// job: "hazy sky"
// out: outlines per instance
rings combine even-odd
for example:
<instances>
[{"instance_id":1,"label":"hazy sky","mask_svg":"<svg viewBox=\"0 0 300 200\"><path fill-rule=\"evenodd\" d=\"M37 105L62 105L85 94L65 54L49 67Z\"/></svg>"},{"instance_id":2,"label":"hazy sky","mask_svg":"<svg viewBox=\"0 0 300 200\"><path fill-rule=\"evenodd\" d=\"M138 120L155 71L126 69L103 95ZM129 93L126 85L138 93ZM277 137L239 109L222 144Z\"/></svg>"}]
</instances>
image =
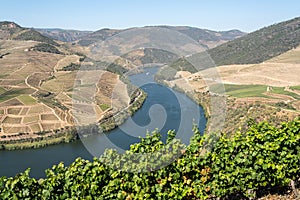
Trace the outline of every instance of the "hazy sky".
<instances>
[{"instance_id":1,"label":"hazy sky","mask_svg":"<svg viewBox=\"0 0 300 200\"><path fill-rule=\"evenodd\" d=\"M1 4L0 21L7 20L16 22L22 26L29 27L58 28L88 30L97 30L103 28L121 28L151 25L185 25L216 30L220 30L239 29L243 31L250 32L271 24L300 16L300 0L2 0Z\"/></svg>"}]
</instances>

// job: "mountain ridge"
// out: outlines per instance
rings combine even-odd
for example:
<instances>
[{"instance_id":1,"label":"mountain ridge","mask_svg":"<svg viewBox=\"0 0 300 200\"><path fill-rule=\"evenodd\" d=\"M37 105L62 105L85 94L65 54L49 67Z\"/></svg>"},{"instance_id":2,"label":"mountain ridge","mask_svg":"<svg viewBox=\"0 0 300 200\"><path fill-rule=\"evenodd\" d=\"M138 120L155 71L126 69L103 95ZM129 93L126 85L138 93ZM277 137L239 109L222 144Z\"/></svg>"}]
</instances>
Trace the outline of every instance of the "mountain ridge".
<instances>
[{"instance_id":1,"label":"mountain ridge","mask_svg":"<svg viewBox=\"0 0 300 200\"><path fill-rule=\"evenodd\" d=\"M35 30L39 32L45 36L50 37L50 38L64 42L72 42L77 40L93 32L91 31L85 31L68 29L52 28L35 28Z\"/></svg>"},{"instance_id":2,"label":"mountain ridge","mask_svg":"<svg viewBox=\"0 0 300 200\"><path fill-rule=\"evenodd\" d=\"M79 39L79 44L86 46L90 44L95 40L99 39L104 40L118 33L132 29L139 28L144 28L142 27L130 27L132 28L118 29L108 28L104 28L94 31L83 31L79 30L55 28L36 28L35 30L46 36L56 40L59 40L65 42L73 42ZM189 36L199 42L199 39L204 40L203 36L207 35L206 36L213 41L227 40L231 40L244 35L247 33L241 31L237 29L234 29L226 31L218 31L188 26L181 26L159 25L156 26L143 26L146 27L152 27L167 28L176 31L180 32Z\"/></svg>"},{"instance_id":3,"label":"mountain ridge","mask_svg":"<svg viewBox=\"0 0 300 200\"><path fill-rule=\"evenodd\" d=\"M254 64L262 62L277 56L294 48L300 45L300 17L278 23L265 27L229 42L208 50L209 54L218 66L222 65L237 64Z\"/></svg>"},{"instance_id":4,"label":"mountain ridge","mask_svg":"<svg viewBox=\"0 0 300 200\"><path fill-rule=\"evenodd\" d=\"M208 47L206 48L210 48L242 36L247 34L243 32L236 29L225 31L215 31L193 27L187 26L174 26L160 25L158 26L150 26L140 27L143 28L151 27L166 28L172 30L177 31L190 37L201 44L202 45ZM140 28L138 27L132 27L134 28L120 29L112 29L106 28L98 30L87 35L79 40L78 43L79 44L83 46L87 46L100 39L100 40L104 40L115 35L125 31L136 29ZM213 42L213 44L210 44L209 41Z\"/></svg>"},{"instance_id":5,"label":"mountain ridge","mask_svg":"<svg viewBox=\"0 0 300 200\"><path fill-rule=\"evenodd\" d=\"M46 43L51 45L58 46L60 45L52 39L43 35L40 33L31 28L26 28L21 26L14 22L6 21L2 21L4 22L0 22L0 39L5 40L9 39L12 40L29 40Z\"/></svg>"}]
</instances>

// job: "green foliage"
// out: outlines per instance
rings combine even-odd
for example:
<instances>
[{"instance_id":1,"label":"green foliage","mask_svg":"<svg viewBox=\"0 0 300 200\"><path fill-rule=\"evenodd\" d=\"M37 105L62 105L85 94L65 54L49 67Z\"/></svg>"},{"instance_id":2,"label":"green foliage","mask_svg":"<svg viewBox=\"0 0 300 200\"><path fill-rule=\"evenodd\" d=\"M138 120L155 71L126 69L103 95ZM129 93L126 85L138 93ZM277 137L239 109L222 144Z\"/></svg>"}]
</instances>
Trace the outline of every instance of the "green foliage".
<instances>
[{"instance_id":1,"label":"green foliage","mask_svg":"<svg viewBox=\"0 0 300 200\"><path fill-rule=\"evenodd\" d=\"M82 40L78 41L78 44L82 46L88 46L92 44L98 42L96 40L86 39L80 39Z\"/></svg>"},{"instance_id":2,"label":"green foliage","mask_svg":"<svg viewBox=\"0 0 300 200\"><path fill-rule=\"evenodd\" d=\"M7 91L8 90L6 90L2 87L0 87L0 95L1 95Z\"/></svg>"},{"instance_id":3,"label":"green foliage","mask_svg":"<svg viewBox=\"0 0 300 200\"><path fill-rule=\"evenodd\" d=\"M110 105L105 104L101 104L99 105L102 111L105 111L110 108Z\"/></svg>"},{"instance_id":4,"label":"green foliage","mask_svg":"<svg viewBox=\"0 0 300 200\"><path fill-rule=\"evenodd\" d=\"M61 70L64 71L75 71L80 69L81 65L80 64L72 63L68 65L63 67Z\"/></svg>"},{"instance_id":5,"label":"green foliage","mask_svg":"<svg viewBox=\"0 0 300 200\"><path fill-rule=\"evenodd\" d=\"M3 93L0 96L0 102L4 102L5 101L16 97L20 95L29 94L31 94L33 91L33 89L29 88L15 88L5 91L5 90L1 88L0 91L1 92Z\"/></svg>"},{"instance_id":6,"label":"green foliage","mask_svg":"<svg viewBox=\"0 0 300 200\"><path fill-rule=\"evenodd\" d=\"M290 88L293 90L300 90L300 86L291 86Z\"/></svg>"},{"instance_id":7,"label":"green foliage","mask_svg":"<svg viewBox=\"0 0 300 200\"><path fill-rule=\"evenodd\" d=\"M147 95L143 90L139 89L135 90L130 96L130 102L128 107L114 115L114 114L111 113L106 116L99 121L99 125L102 131L106 132L115 128L121 124L124 123L127 118L135 113L143 104L147 96Z\"/></svg>"},{"instance_id":8,"label":"green foliage","mask_svg":"<svg viewBox=\"0 0 300 200\"><path fill-rule=\"evenodd\" d=\"M20 40L31 40L40 42L50 44L55 46L59 46L60 45L53 40L45 36L44 36L38 32L32 29L27 29L26 31L22 32L13 39Z\"/></svg>"},{"instance_id":9,"label":"green foliage","mask_svg":"<svg viewBox=\"0 0 300 200\"><path fill-rule=\"evenodd\" d=\"M23 173L21 173L15 176L16 177L6 178L4 177L0 178L0 187L1 185L0 194L0 198L3 199L24 199L29 200L35 198L37 199L40 195L37 194L38 191L40 186L36 180L32 178L29 177L29 175L30 169L28 169Z\"/></svg>"},{"instance_id":10,"label":"green foliage","mask_svg":"<svg viewBox=\"0 0 300 200\"><path fill-rule=\"evenodd\" d=\"M215 63L214 62L206 51L203 52L197 53L195 54L180 58L171 64L170 63L170 68L172 68L176 71L187 71L191 73L195 73L202 70L213 67L215 67Z\"/></svg>"},{"instance_id":11,"label":"green foliage","mask_svg":"<svg viewBox=\"0 0 300 200\"><path fill-rule=\"evenodd\" d=\"M143 49L144 53L143 55L138 55L132 58L130 55L132 52L122 55L123 58L130 60L133 62L137 60L140 60L142 64L161 63L168 64L166 63L171 63L177 60L179 56L171 52L162 49L148 48Z\"/></svg>"},{"instance_id":12,"label":"green foliage","mask_svg":"<svg viewBox=\"0 0 300 200\"><path fill-rule=\"evenodd\" d=\"M175 76L177 71L174 70L174 69L167 66L162 66L155 75L155 77L154 75L155 81L159 82L163 82L164 80L168 81L173 80Z\"/></svg>"},{"instance_id":13,"label":"green foliage","mask_svg":"<svg viewBox=\"0 0 300 200\"><path fill-rule=\"evenodd\" d=\"M20 31L24 30L24 28L23 28L17 24L13 22L5 21L1 22L0 23L0 30L4 30L9 32L10 36L11 35Z\"/></svg>"},{"instance_id":14,"label":"green foliage","mask_svg":"<svg viewBox=\"0 0 300 200\"><path fill-rule=\"evenodd\" d=\"M145 54L141 59L142 64L153 63L171 63L178 59L178 55L177 55L173 53L162 49L147 48L144 50L144 54Z\"/></svg>"},{"instance_id":15,"label":"green foliage","mask_svg":"<svg viewBox=\"0 0 300 200\"><path fill-rule=\"evenodd\" d=\"M62 52L61 52L54 46L47 43L41 43L36 45L31 49L35 51L45 52L57 54L62 54Z\"/></svg>"},{"instance_id":16,"label":"green foliage","mask_svg":"<svg viewBox=\"0 0 300 200\"><path fill-rule=\"evenodd\" d=\"M278 102L274 104L276 105L275 106L282 108L284 108L292 110L296 110L291 104L283 102Z\"/></svg>"},{"instance_id":17,"label":"green foliage","mask_svg":"<svg viewBox=\"0 0 300 200\"><path fill-rule=\"evenodd\" d=\"M29 95L21 95L17 97L19 101L20 100L24 105L31 105L36 103L36 100Z\"/></svg>"},{"instance_id":18,"label":"green foliage","mask_svg":"<svg viewBox=\"0 0 300 200\"><path fill-rule=\"evenodd\" d=\"M300 96L297 94L292 92L286 91L284 87L272 87L272 93L278 94L282 94L285 95L290 96L298 100L300 100Z\"/></svg>"},{"instance_id":19,"label":"green foliage","mask_svg":"<svg viewBox=\"0 0 300 200\"><path fill-rule=\"evenodd\" d=\"M201 136L200 132L196 129L189 146L185 147L179 140L175 139L175 133L171 130L168 135L167 144L161 143L161 135L156 131L142 139L140 143L131 145L130 150L121 155L114 150L107 150L100 159L95 159L91 162L79 158L67 168L62 163L47 170L45 179L36 180L28 176L29 170L12 178L0 177L0 199L113 199L202 199L222 197L239 194L245 197L255 196L256 191L261 191L267 188L278 186L287 186L291 180L298 180L300 176L300 149L299 145L300 139L300 120L295 120L276 127L264 122L257 124L252 122L248 131L243 133L238 132L231 138L224 135L215 135ZM163 168L157 169L177 157L181 156ZM209 145L211 150L204 152ZM103 163L111 163L110 167ZM126 171L120 171L121 166ZM145 170L149 172L137 173Z\"/></svg>"},{"instance_id":20,"label":"green foliage","mask_svg":"<svg viewBox=\"0 0 300 200\"><path fill-rule=\"evenodd\" d=\"M33 96L36 97L40 103L41 102L42 102L52 108L59 108L63 110L67 110L67 107L65 106L55 99L55 97L53 93L46 91L40 91Z\"/></svg>"},{"instance_id":21,"label":"green foliage","mask_svg":"<svg viewBox=\"0 0 300 200\"><path fill-rule=\"evenodd\" d=\"M291 20L269 26L232 41L230 41L215 48L208 50L208 52L217 65L240 64L248 64L259 63L267 60L271 58L279 55L287 51L297 47L300 43L300 33L299 24L300 18L296 18Z\"/></svg>"},{"instance_id":22,"label":"green foliage","mask_svg":"<svg viewBox=\"0 0 300 200\"><path fill-rule=\"evenodd\" d=\"M267 86L261 85L238 85L226 84L224 85L226 93L227 94L238 98L251 97L263 97L268 98L268 96L263 94L264 93L267 91Z\"/></svg>"},{"instance_id":23,"label":"green foliage","mask_svg":"<svg viewBox=\"0 0 300 200\"><path fill-rule=\"evenodd\" d=\"M122 76L124 74L129 71L128 70L128 69L125 68L115 63L110 63L112 64L108 65L106 70L112 73L114 73Z\"/></svg>"},{"instance_id":24,"label":"green foliage","mask_svg":"<svg viewBox=\"0 0 300 200\"><path fill-rule=\"evenodd\" d=\"M196 73L197 71L197 70L188 60L184 58L181 58L179 59L170 65L170 67L177 71L188 71L192 73Z\"/></svg>"}]
</instances>

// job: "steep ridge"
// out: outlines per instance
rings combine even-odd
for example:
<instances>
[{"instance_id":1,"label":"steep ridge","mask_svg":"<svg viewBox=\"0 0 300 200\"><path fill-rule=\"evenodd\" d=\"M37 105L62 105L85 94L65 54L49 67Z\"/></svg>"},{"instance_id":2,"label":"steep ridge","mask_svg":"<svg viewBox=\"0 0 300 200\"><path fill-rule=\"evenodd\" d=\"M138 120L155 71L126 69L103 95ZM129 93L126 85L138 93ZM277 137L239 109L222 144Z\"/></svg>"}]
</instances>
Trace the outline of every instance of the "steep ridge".
<instances>
[{"instance_id":1,"label":"steep ridge","mask_svg":"<svg viewBox=\"0 0 300 200\"><path fill-rule=\"evenodd\" d=\"M266 27L229 42L221 45L215 48L208 50L208 52L217 65L242 64L253 64L262 62L272 58L290 50L300 45L300 18L294 18L294 19L286 21Z\"/></svg>"}]
</instances>

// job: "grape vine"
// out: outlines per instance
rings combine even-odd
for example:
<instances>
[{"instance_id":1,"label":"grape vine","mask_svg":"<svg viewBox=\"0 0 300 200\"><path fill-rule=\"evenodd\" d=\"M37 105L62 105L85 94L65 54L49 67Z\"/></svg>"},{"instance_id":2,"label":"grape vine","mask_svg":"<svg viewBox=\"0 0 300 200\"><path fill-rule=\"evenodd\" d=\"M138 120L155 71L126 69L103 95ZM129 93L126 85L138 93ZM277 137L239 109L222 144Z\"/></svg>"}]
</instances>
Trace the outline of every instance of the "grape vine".
<instances>
[{"instance_id":1,"label":"grape vine","mask_svg":"<svg viewBox=\"0 0 300 200\"><path fill-rule=\"evenodd\" d=\"M124 154L119 156L115 150L107 150L103 156L90 161L78 158L69 167L61 163L46 171L46 178L37 180L29 176L30 170L12 177L0 177L0 199L134 199L206 199L220 197L226 197L239 194L244 198L256 196L258 191L274 187L286 187L292 182L297 182L300 177L300 119L289 122L283 123L278 127L273 126L266 122L254 124L245 132L237 132L232 136L218 135L201 136L200 132L195 128L195 133L191 140L190 144L187 148L178 140L174 139L175 133L170 130L167 144L161 143L161 136L157 131L150 134L139 143L135 144ZM156 170L156 166L147 166L147 160L133 160L131 164L127 166L130 170L135 169L134 173L117 170L125 158L131 158L133 154L143 152L156 154L157 150L167 146L169 152L165 154L161 153L154 156L165 156L162 162L172 158L181 151L185 151L183 155L164 168ZM111 157L115 158L114 167L109 167L104 164ZM147 173L138 173L145 168L149 169ZM203 151L211 144L210 151Z\"/></svg>"}]
</instances>

